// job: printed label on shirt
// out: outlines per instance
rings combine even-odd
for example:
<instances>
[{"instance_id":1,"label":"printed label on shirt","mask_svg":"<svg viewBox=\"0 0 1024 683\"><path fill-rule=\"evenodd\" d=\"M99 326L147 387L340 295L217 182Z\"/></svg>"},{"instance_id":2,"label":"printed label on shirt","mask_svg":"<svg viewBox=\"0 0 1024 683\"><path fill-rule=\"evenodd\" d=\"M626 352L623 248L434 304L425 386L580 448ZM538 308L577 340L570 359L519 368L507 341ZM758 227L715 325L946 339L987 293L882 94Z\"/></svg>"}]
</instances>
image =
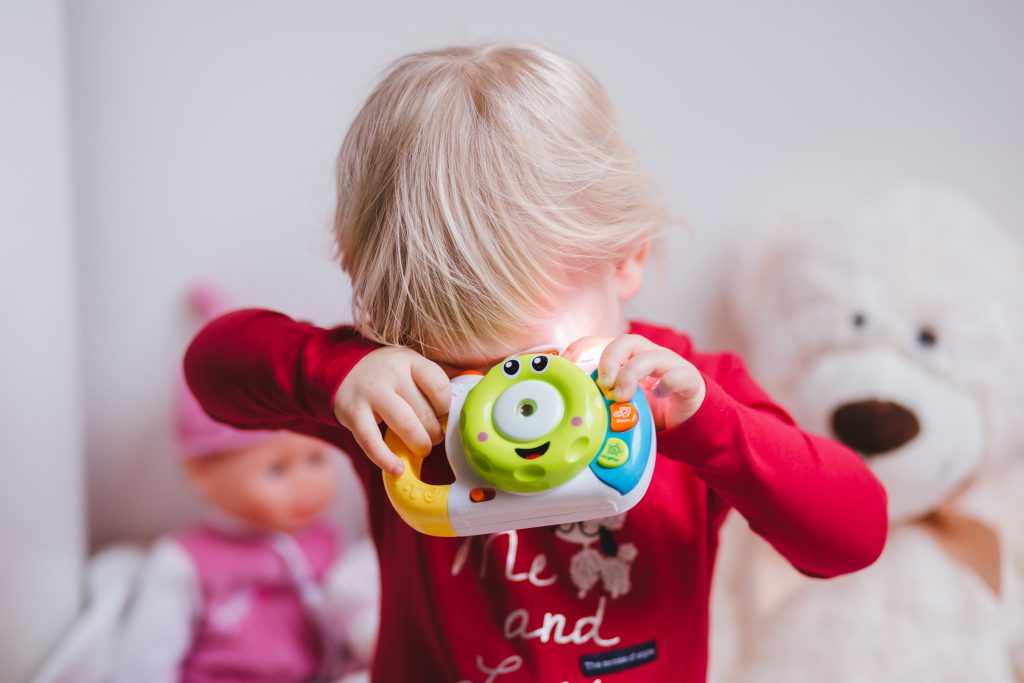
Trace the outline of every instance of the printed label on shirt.
<instances>
[{"instance_id":1,"label":"printed label on shirt","mask_svg":"<svg viewBox=\"0 0 1024 683\"><path fill-rule=\"evenodd\" d=\"M613 673L637 667L654 661L657 657L656 640L651 640L643 643L625 648L615 649L592 655L584 655L580 657L580 671L587 676L594 676Z\"/></svg>"}]
</instances>

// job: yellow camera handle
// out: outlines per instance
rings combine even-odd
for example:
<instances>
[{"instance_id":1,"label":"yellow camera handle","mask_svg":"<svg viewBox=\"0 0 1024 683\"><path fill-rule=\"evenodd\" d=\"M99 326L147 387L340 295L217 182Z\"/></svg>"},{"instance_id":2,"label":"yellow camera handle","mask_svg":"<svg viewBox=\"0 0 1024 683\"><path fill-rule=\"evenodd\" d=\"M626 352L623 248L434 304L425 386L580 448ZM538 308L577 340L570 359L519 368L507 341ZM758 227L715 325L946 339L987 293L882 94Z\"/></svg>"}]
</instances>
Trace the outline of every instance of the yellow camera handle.
<instances>
[{"instance_id":1,"label":"yellow camera handle","mask_svg":"<svg viewBox=\"0 0 1024 683\"><path fill-rule=\"evenodd\" d=\"M405 467L401 475L396 476L386 472L382 472L386 492L396 510L405 522L418 531L429 535L450 537L456 536L448 517L448 497L451 485L433 485L423 482L420 476L424 456L418 456L412 453L394 432L387 430L384 437L385 445L401 459Z\"/></svg>"}]
</instances>

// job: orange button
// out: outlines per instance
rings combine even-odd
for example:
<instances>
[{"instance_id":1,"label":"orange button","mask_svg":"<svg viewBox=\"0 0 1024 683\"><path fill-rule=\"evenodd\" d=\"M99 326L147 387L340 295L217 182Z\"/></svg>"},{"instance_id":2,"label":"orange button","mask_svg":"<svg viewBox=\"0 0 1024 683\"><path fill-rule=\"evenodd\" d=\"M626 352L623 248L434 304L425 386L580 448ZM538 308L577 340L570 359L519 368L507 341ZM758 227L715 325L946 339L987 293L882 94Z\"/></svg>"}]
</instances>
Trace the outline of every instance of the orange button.
<instances>
[{"instance_id":1,"label":"orange button","mask_svg":"<svg viewBox=\"0 0 1024 683\"><path fill-rule=\"evenodd\" d=\"M472 502L477 503L488 501L495 498L495 490L492 488L481 488L477 487L470 491L470 498Z\"/></svg>"},{"instance_id":2,"label":"orange button","mask_svg":"<svg viewBox=\"0 0 1024 683\"><path fill-rule=\"evenodd\" d=\"M627 431L635 426L638 421L638 413L636 409L632 404L623 402L617 402L610 405L611 429L614 432L622 432Z\"/></svg>"}]
</instances>

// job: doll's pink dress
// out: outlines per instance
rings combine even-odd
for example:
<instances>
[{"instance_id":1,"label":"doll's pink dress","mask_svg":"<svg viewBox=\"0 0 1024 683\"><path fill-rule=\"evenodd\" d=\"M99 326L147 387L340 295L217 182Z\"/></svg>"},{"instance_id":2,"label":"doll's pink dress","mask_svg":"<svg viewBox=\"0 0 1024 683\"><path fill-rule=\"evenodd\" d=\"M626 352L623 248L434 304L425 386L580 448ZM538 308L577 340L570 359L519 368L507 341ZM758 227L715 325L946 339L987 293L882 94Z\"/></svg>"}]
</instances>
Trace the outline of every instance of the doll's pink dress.
<instances>
[{"instance_id":1,"label":"doll's pink dress","mask_svg":"<svg viewBox=\"0 0 1024 683\"><path fill-rule=\"evenodd\" d=\"M321 522L293 535L259 533L226 519L216 519L160 540L155 547L143 577L131 616L116 681L156 683L276 683L328 680L336 670L337 640L330 635L323 613L322 578L338 554L335 529Z\"/></svg>"}]
</instances>

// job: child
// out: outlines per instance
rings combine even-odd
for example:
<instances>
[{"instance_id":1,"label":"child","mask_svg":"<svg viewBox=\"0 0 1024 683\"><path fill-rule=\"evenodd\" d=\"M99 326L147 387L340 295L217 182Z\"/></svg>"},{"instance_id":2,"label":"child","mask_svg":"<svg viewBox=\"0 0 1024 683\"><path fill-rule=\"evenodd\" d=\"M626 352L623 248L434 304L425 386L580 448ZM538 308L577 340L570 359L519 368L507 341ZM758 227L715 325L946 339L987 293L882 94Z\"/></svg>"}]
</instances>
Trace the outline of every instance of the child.
<instances>
[{"instance_id":1,"label":"child","mask_svg":"<svg viewBox=\"0 0 1024 683\"><path fill-rule=\"evenodd\" d=\"M491 45L412 54L396 62L359 113L340 150L335 228L342 266L352 280L355 325L321 329L266 310L238 310L211 323L192 343L185 360L188 379L208 413L239 428L288 428L331 441L349 453L365 488L382 571L382 618L375 681L703 681L707 661L708 597L719 527L732 507L805 575L830 577L867 566L880 554L886 533L885 491L851 450L803 431L750 379L737 355L696 352L687 337L669 328L624 318L624 303L640 289L647 255L667 214L616 129L610 105L598 83L582 67L546 49L517 45ZM377 467L400 473L401 463L383 444L380 422L426 459L422 476L434 482L450 481L439 424L449 405L449 377L465 369L484 370L522 348L573 342L565 352L571 359L602 345L599 382L622 401L641 389L649 394L657 426L658 464L646 497L627 514L609 520L464 538L432 538L411 530L391 508Z\"/></svg>"}]
</instances>

